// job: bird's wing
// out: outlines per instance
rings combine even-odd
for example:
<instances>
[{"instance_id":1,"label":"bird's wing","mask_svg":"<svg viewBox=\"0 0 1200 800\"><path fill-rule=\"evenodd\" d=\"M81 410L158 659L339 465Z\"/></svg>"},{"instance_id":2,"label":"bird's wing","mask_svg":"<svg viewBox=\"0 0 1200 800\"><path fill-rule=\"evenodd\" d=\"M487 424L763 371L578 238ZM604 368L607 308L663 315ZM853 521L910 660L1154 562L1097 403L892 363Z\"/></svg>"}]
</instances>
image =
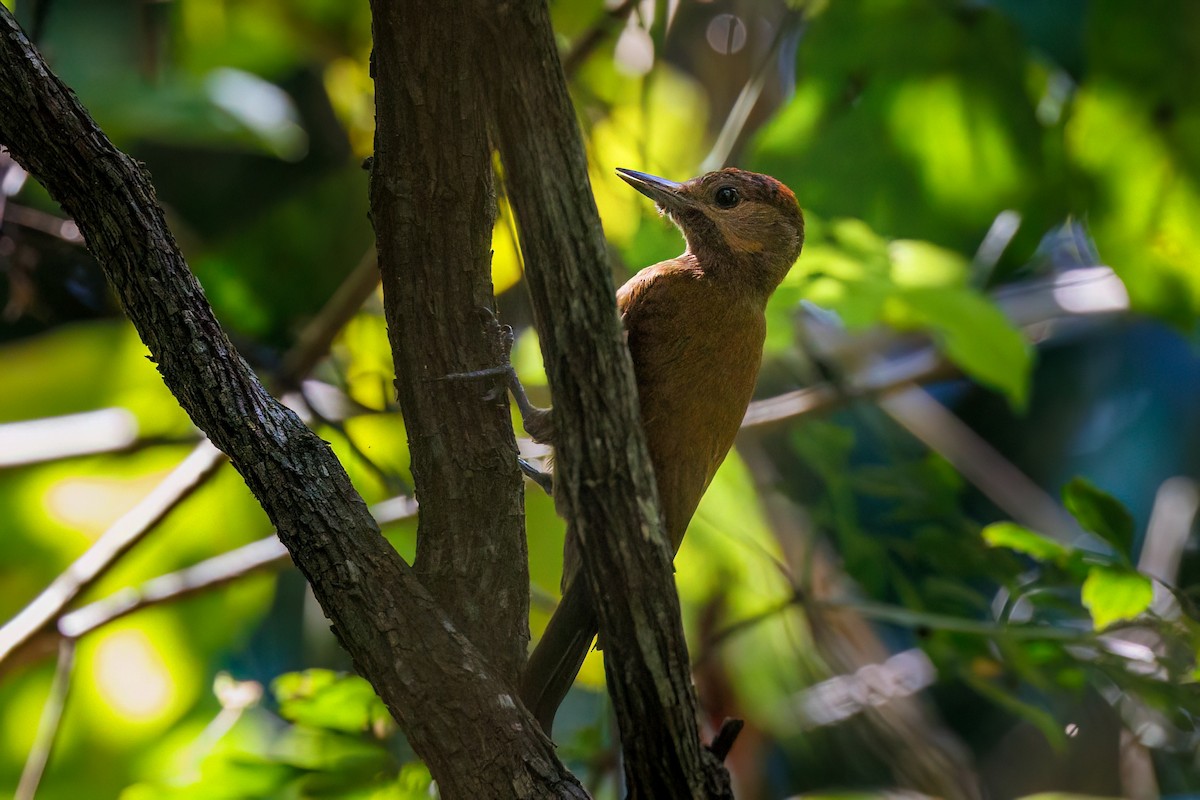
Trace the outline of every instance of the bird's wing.
<instances>
[{"instance_id":1,"label":"bird's wing","mask_svg":"<svg viewBox=\"0 0 1200 800\"><path fill-rule=\"evenodd\" d=\"M653 270L655 268L649 268L640 272L618 289L616 297L618 311L623 322L627 319L631 307L635 306L654 282L658 276Z\"/></svg>"},{"instance_id":2,"label":"bird's wing","mask_svg":"<svg viewBox=\"0 0 1200 800\"><path fill-rule=\"evenodd\" d=\"M617 306L622 320L628 329L629 324L640 318L648 307L659 303L671 295L673 285L695 282L697 273L688 265L681 263L681 259L673 259L643 269L621 287L617 293Z\"/></svg>"},{"instance_id":3,"label":"bird's wing","mask_svg":"<svg viewBox=\"0 0 1200 800\"><path fill-rule=\"evenodd\" d=\"M711 300L701 284L702 276L690 259L685 256L644 268L618 290L617 304L639 381L639 387L644 389L651 375L660 375L663 362L673 362L685 356L690 343L693 326L684 324L683 316L691 316L691 310L703 317L704 305Z\"/></svg>"}]
</instances>

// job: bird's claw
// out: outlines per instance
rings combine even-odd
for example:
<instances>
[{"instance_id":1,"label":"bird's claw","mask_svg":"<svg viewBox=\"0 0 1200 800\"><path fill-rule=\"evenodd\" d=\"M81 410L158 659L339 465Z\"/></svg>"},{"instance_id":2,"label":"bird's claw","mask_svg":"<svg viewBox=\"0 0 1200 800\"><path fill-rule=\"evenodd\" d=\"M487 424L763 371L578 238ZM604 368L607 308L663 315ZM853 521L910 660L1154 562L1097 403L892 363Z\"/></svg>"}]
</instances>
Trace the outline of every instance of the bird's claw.
<instances>
[{"instance_id":1,"label":"bird's claw","mask_svg":"<svg viewBox=\"0 0 1200 800\"><path fill-rule=\"evenodd\" d=\"M499 340L498 359L501 363L493 367L445 375L442 380L457 381L473 380L494 377L504 377L510 386L516 379L515 371L510 362L511 351L515 341L515 334L511 326L500 323L492 309L486 306L480 306L478 311L486 326ZM500 395L493 388L484 397L488 400L496 400Z\"/></svg>"},{"instance_id":2,"label":"bird's claw","mask_svg":"<svg viewBox=\"0 0 1200 800\"><path fill-rule=\"evenodd\" d=\"M501 337L501 344L505 359L507 360L511 354L512 348L515 342L515 334L514 329L509 325L505 324L500 326L499 332Z\"/></svg>"},{"instance_id":3,"label":"bird's claw","mask_svg":"<svg viewBox=\"0 0 1200 800\"><path fill-rule=\"evenodd\" d=\"M515 340L515 332L511 326L500 322L495 313L490 307L480 306L479 313L489 331L499 338L501 359L507 363Z\"/></svg>"},{"instance_id":4,"label":"bird's claw","mask_svg":"<svg viewBox=\"0 0 1200 800\"><path fill-rule=\"evenodd\" d=\"M532 481L544 490L548 495L553 496L554 492L553 479L553 475L539 469L524 458L518 458L518 464L522 472Z\"/></svg>"},{"instance_id":5,"label":"bird's claw","mask_svg":"<svg viewBox=\"0 0 1200 800\"><path fill-rule=\"evenodd\" d=\"M489 307L481 307L479 311L485 325L495 337L497 358L501 363L493 367L445 375L440 380L463 381L502 377L505 381L490 386L483 396L484 401L492 402L500 399L506 390L512 394L528 433L533 420L547 416L546 411L533 406L511 363L511 351L515 341L515 332L511 326L501 323ZM538 469L523 459L519 461L522 471L549 494L553 494L553 483L550 475ZM534 439L543 442L548 440L532 435Z\"/></svg>"}]
</instances>

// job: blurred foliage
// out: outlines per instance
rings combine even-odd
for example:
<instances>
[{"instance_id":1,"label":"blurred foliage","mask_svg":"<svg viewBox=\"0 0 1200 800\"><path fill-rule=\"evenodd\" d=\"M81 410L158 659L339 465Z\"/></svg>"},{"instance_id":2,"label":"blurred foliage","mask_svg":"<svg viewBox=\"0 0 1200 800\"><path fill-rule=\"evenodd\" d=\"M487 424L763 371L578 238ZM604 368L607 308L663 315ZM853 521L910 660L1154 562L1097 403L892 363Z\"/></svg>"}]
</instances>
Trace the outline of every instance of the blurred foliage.
<instances>
[{"instance_id":1,"label":"blurred foliage","mask_svg":"<svg viewBox=\"0 0 1200 800\"><path fill-rule=\"evenodd\" d=\"M352 798L366 800L414 800L431 796L429 772L417 762L400 763L385 744L385 737L395 729L389 715L364 679L320 670L283 674L274 683L273 691L279 704L279 717L258 708L230 710L230 720L215 719L206 732L212 732L219 724L223 729L215 745L190 776L164 772L159 781L133 785L120 794L121 800L148 800L152 798L203 798L207 800L248 800L261 797ZM218 693L231 696L244 689L225 677L218 677Z\"/></svg>"},{"instance_id":2,"label":"blurred foliage","mask_svg":"<svg viewBox=\"0 0 1200 800\"><path fill-rule=\"evenodd\" d=\"M883 239L860 220L835 219L826 225L815 219L808 223L805 253L771 302L771 311L783 317L801 298L837 313L842 323L851 330L864 330L882 323L900 331L919 330L932 335L946 356L977 382L1003 392L1018 411L1026 403L1032 350L1024 338L979 290L969 286L969 260L957 253L922 241ZM777 325L767 346L782 351L796 344Z\"/></svg>"},{"instance_id":3,"label":"blurred foliage","mask_svg":"<svg viewBox=\"0 0 1200 800\"><path fill-rule=\"evenodd\" d=\"M1051 201L1055 171L1046 161L1043 133L1027 83L1030 58L1015 29L1004 17L977 6L936 0L868 0L862 3L830 3L813 23L799 49L797 94L762 132L749 165L784 179L818 214L858 217L887 237L920 238L970 254L1000 210L1018 207L1034 229L1045 229L1054 219Z\"/></svg>"},{"instance_id":4,"label":"blurred foliage","mask_svg":"<svg viewBox=\"0 0 1200 800\"><path fill-rule=\"evenodd\" d=\"M1200 475L1194 337L1200 301L1200 83L1200 6L1192 2L893 0L641 2L627 21L610 21L601 0L550 3L563 53L601 34L570 76L616 281L681 249L679 234L612 173L620 165L685 179L732 141L730 163L775 174L798 193L809 221L805 253L769 305L763 396L819 382L838 391L861 370L890 365L927 341L966 377L930 390L1069 511L1071 530L1036 530L989 501L950 454L930 452L878 405L841 398L832 412L772 429L727 459L704 498L676 566L705 714L748 720L731 762L743 797L856 796L888 785L892 771L861 726L892 706L871 682L890 653L920 649L932 667L930 739L960 739L993 797L1057 790L1120 795L1116 742L1123 725L1150 755L1163 793L1197 791L1196 562L1191 544L1176 577L1142 567L1155 493L1167 477ZM372 246L361 160L372 152L369 4L319 0L42 0L44 53L117 143L148 164L181 246L245 356L270 382L295 339ZM354 676L296 573L258 575L120 620L83 640L62 732L40 798L427 798L430 781L368 685ZM0 438L9 423L110 408L125 410L136 440L103 453L0 468L0 503L8 511L0 544L0 613L10 618L183 459L198 436L165 388L85 252L68 238L16 221L10 210L0 234ZM384 319L377 294L347 323L302 390L315 420L369 504L412 493L406 433L396 408ZM180 505L82 600L88 603L271 534L270 525L235 473L226 468ZM1101 262L1116 271L1144 321L1021 327L1002 312L994 295ZM601 797L616 797L616 761L600 656L593 654L557 722L562 755ZM519 330L512 361L537 402L549 402L501 170L492 272L502 316ZM14 786L32 744L53 669L41 663L0 674L0 787ZM532 489L526 499L535 637L545 625L558 590L564 529L550 498ZM838 679L850 685L842 716L821 722L807 713L814 691ZM59 209L31 180L9 202L52 219ZM415 551L415 521L401 518L384 530L406 559ZM868 344L844 357L829 356L819 337ZM760 101L743 115L734 101L750 86ZM37 4L7 2L29 27ZM856 635L837 627L850 615L866 622ZM1098 703L1112 729L1085 716Z\"/></svg>"}]
</instances>

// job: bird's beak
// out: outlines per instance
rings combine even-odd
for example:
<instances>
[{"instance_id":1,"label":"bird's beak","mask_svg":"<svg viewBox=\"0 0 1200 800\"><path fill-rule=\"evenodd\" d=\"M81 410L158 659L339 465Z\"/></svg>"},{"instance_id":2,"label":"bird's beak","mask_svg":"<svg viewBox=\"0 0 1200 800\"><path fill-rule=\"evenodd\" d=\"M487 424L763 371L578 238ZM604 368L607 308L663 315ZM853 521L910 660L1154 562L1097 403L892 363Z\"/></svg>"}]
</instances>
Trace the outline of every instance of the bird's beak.
<instances>
[{"instance_id":1,"label":"bird's beak","mask_svg":"<svg viewBox=\"0 0 1200 800\"><path fill-rule=\"evenodd\" d=\"M680 210L689 205L688 201L681 191L683 185L660 177L632 170L621 168L616 168L617 174L638 191L651 199L663 210Z\"/></svg>"}]
</instances>

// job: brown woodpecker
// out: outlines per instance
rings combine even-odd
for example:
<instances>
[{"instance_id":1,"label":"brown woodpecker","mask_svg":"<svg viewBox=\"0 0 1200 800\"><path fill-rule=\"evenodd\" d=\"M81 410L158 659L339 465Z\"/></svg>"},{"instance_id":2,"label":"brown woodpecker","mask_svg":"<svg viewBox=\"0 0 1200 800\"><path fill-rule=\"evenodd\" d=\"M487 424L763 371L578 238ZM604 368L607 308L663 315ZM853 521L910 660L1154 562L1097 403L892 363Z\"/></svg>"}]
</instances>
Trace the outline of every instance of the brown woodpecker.
<instances>
[{"instance_id":1,"label":"brown woodpecker","mask_svg":"<svg viewBox=\"0 0 1200 800\"><path fill-rule=\"evenodd\" d=\"M667 533L676 551L702 496L733 443L755 387L765 341L765 304L798 257L804 240L804 219L794 194L775 178L728 167L681 183L630 170L616 170L623 179L652 200L681 230L688 246L682 255L643 269L617 291L617 302L633 363L643 423ZM568 529L564 560L563 596L522 675L521 697L548 735L558 707L573 682L597 632L597 617L585 579L577 575L580 565L577 541ZM532 409L525 416L526 431L536 440L553 444L553 426L550 409Z\"/></svg>"}]
</instances>

